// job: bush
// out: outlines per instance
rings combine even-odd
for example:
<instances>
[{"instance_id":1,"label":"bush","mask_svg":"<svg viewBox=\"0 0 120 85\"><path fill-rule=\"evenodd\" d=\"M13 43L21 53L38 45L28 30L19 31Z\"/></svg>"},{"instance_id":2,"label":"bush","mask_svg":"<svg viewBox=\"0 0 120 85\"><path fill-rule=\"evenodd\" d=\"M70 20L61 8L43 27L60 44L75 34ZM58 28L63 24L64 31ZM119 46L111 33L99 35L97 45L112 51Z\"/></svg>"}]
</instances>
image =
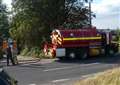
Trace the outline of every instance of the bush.
<instances>
[{"instance_id":1,"label":"bush","mask_svg":"<svg viewBox=\"0 0 120 85\"><path fill-rule=\"evenodd\" d=\"M22 50L21 55L24 56L30 56L40 58L45 58L43 51L38 47L34 47L30 49L26 48Z\"/></svg>"},{"instance_id":2,"label":"bush","mask_svg":"<svg viewBox=\"0 0 120 85\"><path fill-rule=\"evenodd\" d=\"M27 48L25 48L21 51L20 55L25 56L26 56L29 51L29 49Z\"/></svg>"}]
</instances>

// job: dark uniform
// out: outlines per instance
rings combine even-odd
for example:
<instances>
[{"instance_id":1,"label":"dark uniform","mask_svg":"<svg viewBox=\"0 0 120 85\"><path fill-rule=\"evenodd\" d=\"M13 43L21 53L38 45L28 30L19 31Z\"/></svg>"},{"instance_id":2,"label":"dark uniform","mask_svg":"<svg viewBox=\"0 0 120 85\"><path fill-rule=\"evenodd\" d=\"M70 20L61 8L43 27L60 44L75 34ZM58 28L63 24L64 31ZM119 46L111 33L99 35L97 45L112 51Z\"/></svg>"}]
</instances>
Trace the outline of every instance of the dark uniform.
<instances>
[{"instance_id":1,"label":"dark uniform","mask_svg":"<svg viewBox=\"0 0 120 85\"><path fill-rule=\"evenodd\" d=\"M9 46L7 49L7 65L9 65L9 60L11 60L12 65L15 65L14 59L12 57L11 47Z\"/></svg>"}]
</instances>

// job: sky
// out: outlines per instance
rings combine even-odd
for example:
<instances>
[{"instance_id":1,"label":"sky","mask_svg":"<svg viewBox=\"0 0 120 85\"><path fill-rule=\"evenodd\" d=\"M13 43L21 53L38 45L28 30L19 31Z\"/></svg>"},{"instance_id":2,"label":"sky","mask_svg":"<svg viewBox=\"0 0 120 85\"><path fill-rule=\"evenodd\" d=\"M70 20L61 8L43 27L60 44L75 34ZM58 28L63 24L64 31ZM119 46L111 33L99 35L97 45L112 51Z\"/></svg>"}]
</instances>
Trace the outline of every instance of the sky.
<instances>
[{"instance_id":1,"label":"sky","mask_svg":"<svg viewBox=\"0 0 120 85\"><path fill-rule=\"evenodd\" d=\"M2 2L6 4L8 8L11 8L11 4L12 0L2 0L4 1Z\"/></svg>"},{"instance_id":2,"label":"sky","mask_svg":"<svg viewBox=\"0 0 120 85\"><path fill-rule=\"evenodd\" d=\"M92 11L96 14L96 18L93 19L92 22L93 25L100 29L109 29L107 28L111 29L115 29L119 27L120 29L120 0L93 0L92 5ZM11 7L10 2L11 4L11 0L3 0L4 4L5 2L9 8Z\"/></svg>"},{"instance_id":3,"label":"sky","mask_svg":"<svg viewBox=\"0 0 120 85\"><path fill-rule=\"evenodd\" d=\"M119 27L120 29L120 0L94 0L94 2L92 4L92 11L96 14L96 18L94 19L93 20L93 24L99 28L101 28L102 30L102 28L106 29L110 28L111 29L115 29Z\"/></svg>"}]
</instances>

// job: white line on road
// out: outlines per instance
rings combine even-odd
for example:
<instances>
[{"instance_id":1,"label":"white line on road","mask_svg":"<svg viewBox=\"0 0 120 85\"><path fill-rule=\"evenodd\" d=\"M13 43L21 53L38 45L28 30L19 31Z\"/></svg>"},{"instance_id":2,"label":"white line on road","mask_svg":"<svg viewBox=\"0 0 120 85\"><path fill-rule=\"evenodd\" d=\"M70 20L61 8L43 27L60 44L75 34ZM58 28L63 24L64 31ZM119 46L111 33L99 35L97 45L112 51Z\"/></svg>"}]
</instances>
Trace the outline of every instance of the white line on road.
<instances>
[{"instance_id":1,"label":"white line on road","mask_svg":"<svg viewBox=\"0 0 120 85\"><path fill-rule=\"evenodd\" d=\"M71 79L61 79L57 80L53 80L52 83L64 82L69 80Z\"/></svg>"},{"instance_id":2,"label":"white line on road","mask_svg":"<svg viewBox=\"0 0 120 85\"><path fill-rule=\"evenodd\" d=\"M44 70L42 71L48 72L49 71L53 71L60 70L73 68L74 67L64 67L60 68L55 68Z\"/></svg>"},{"instance_id":3,"label":"white line on road","mask_svg":"<svg viewBox=\"0 0 120 85\"><path fill-rule=\"evenodd\" d=\"M35 84L28 84L31 85L37 85Z\"/></svg>"},{"instance_id":4,"label":"white line on road","mask_svg":"<svg viewBox=\"0 0 120 85\"><path fill-rule=\"evenodd\" d=\"M84 64L79 66L88 66L100 64L101 63L92 63L90 64Z\"/></svg>"},{"instance_id":5,"label":"white line on road","mask_svg":"<svg viewBox=\"0 0 120 85\"><path fill-rule=\"evenodd\" d=\"M100 63L91 63L93 64L88 64L80 65L69 67L67 67L55 68L44 70L42 71L46 72L51 71L61 70L74 68L82 66L87 66L99 64Z\"/></svg>"},{"instance_id":6,"label":"white line on road","mask_svg":"<svg viewBox=\"0 0 120 85\"><path fill-rule=\"evenodd\" d=\"M97 74L98 73L91 73L93 74L89 74L81 76L81 78L86 78L91 77Z\"/></svg>"}]
</instances>

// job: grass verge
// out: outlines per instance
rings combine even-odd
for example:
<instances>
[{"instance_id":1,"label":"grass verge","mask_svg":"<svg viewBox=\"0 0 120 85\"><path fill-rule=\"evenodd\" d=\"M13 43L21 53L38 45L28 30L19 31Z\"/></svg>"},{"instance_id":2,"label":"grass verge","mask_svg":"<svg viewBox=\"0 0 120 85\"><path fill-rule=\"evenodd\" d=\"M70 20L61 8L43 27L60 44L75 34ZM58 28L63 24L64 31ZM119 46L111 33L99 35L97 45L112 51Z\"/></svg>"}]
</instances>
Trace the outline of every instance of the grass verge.
<instances>
[{"instance_id":1,"label":"grass verge","mask_svg":"<svg viewBox=\"0 0 120 85\"><path fill-rule=\"evenodd\" d=\"M94 77L85 79L86 80L81 80L75 83L74 85L120 85L120 68L116 68L116 69L109 70L102 73L96 74Z\"/></svg>"}]
</instances>

